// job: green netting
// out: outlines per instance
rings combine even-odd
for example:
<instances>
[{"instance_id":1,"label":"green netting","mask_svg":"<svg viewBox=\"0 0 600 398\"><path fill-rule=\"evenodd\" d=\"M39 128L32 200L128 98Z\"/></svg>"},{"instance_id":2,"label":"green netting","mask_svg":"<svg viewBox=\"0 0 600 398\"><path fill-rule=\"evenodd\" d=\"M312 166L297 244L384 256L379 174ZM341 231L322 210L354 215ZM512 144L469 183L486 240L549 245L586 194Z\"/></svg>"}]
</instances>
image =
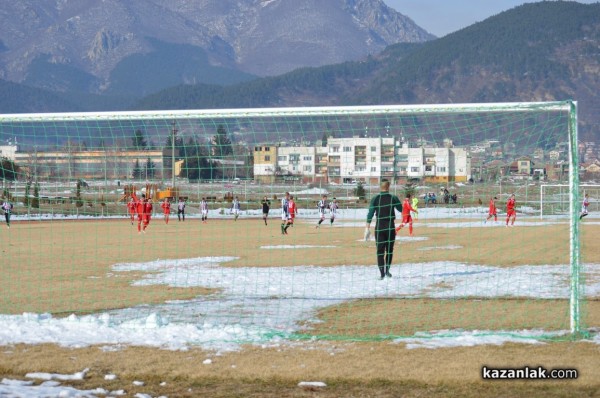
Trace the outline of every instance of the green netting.
<instances>
[{"instance_id":1,"label":"green netting","mask_svg":"<svg viewBox=\"0 0 600 398\"><path fill-rule=\"evenodd\" d=\"M509 334L522 338L556 338L600 325L586 323L586 311L580 312L585 272L594 287L595 255L585 243L581 248L590 265L580 269L580 224L585 232L595 227L579 220L580 204L575 103L568 102L539 103L139 112L76 114L1 115L3 200L13 204L11 228L2 229L3 245L0 314L49 313L58 318L74 314L108 315L115 326L138 320L192 325L215 332L214 340L259 341L280 337L371 340L396 338L457 336L467 332L484 336ZM411 234L408 225L397 231L389 277L379 278L376 249L381 204L377 201L370 240L364 241L368 209L384 178L391 182L390 192L400 200L417 198ZM143 195L154 203L152 211L130 214L126 203ZM282 202L288 192L299 209L293 223L282 221ZM516 199L516 220L507 219L507 201L513 193ZM489 202L495 197L497 216L489 215ZM171 207L168 220L163 211L165 198ZM267 217L263 214L265 202L271 206ZM395 227L405 221L396 213ZM587 297L598 297L593 287Z\"/></svg>"}]
</instances>

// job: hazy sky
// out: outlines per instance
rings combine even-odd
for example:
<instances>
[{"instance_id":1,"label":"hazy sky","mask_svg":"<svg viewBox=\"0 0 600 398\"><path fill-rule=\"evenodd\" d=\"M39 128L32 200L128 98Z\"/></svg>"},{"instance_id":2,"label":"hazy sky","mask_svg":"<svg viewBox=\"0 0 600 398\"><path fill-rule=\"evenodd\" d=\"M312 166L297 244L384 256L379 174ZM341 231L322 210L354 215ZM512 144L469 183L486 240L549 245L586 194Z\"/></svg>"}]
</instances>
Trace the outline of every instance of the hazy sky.
<instances>
[{"instance_id":1,"label":"hazy sky","mask_svg":"<svg viewBox=\"0 0 600 398\"><path fill-rule=\"evenodd\" d=\"M397 10L401 13L409 17L420 26L436 36L440 37L485 19L500 12L510 9L527 2L534 2L527 0L383 0L387 5ZM579 3L583 3L590 4L598 2L598 0L578 0Z\"/></svg>"}]
</instances>

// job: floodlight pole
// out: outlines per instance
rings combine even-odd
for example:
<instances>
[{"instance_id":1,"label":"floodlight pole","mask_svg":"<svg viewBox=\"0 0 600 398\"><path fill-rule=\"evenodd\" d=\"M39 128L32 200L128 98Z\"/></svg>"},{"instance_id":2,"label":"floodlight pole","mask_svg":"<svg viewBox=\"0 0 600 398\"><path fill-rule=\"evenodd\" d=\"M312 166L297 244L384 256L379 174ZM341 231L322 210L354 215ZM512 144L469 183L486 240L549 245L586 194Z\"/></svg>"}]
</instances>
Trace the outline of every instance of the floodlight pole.
<instances>
[{"instance_id":1,"label":"floodlight pole","mask_svg":"<svg viewBox=\"0 0 600 398\"><path fill-rule=\"evenodd\" d=\"M176 121L173 121L172 124L173 128L172 129L172 149L171 153L172 157L172 164L171 168L172 176L172 189L176 188L175 187L175 136L177 132L176 125Z\"/></svg>"}]
</instances>

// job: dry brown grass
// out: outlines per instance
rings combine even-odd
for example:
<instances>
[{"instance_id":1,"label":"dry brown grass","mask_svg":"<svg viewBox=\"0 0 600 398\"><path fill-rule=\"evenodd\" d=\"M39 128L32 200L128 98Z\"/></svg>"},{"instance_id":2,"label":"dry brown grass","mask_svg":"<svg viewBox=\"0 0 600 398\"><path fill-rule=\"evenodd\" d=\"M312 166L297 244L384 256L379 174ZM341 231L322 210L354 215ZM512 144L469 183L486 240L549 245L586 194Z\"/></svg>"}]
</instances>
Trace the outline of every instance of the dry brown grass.
<instances>
[{"instance_id":1,"label":"dry brown grass","mask_svg":"<svg viewBox=\"0 0 600 398\"><path fill-rule=\"evenodd\" d=\"M6 233L1 258L3 271L0 275L0 313L42 312L63 313L83 313L147 303L158 303L173 299L186 299L210 292L203 288L179 289L166 286L134 287L129 284L140 275L126 272L113 273L110 266L117 263L210 256L234 256L240 259L221 265L229 267L250 266L254 267L311 265L328 266L360 264L375 264L374 244L360 241L363 227L314 229L314 224L300 221L286 237L279 233L279 221L273 219L267 228L258 220L212 220L205 226L195 219L179 223L172 219L168 226L159 218L154 218L146 235L140 235L126 220L92 221L18 222ZM416 235L429 237L427 241L397 243L394 263L430 262L440 260L502 266L517 266L523 264L568 264L568 225L513 228L426 228L416 224ZM584 225L582 236L582 259L587 262L600 262L600 250L596 249L594 238L600 228L594 225ZM283 244L306 245L333 245L337 247L294 250L263 250L261 246ZM422 247L451 245L463 246L462 250L415 250Z\"/></svg>"},{"instance_id":2,"label":"dry brown grass","mask_svg":"<svg viewBox=\"0 0 600 398\"><path fill-rule=\"evenodd\" d=\"M33 370L69 374L89 367L90 371L85 381L69 383L83 389L101 387L111 390L124 388L131 396L138 392L175 397L213 396L226 397L254 396L281 397L354 397L439 396L446 397L511 396L592 397L600 393L600 383L597 377L600 364L600 348L594 344L569 342L535 345L506 344L502 346L488 346L436 349L406 349L404 345L386 342L370 343L324 343L303 344L297 347L284 346L271 348L246 347L241 351L216 356L212 353L194 349L186 352L178 352L132 347L116 352L104 352L95 347L80 349L66 349L51 345L6 347L0 355L0 372L6 377L22 378L25 373ZM579 372L579 379L569 381L482 381L481 376L482 365L501 367L543 366L547 368L576 368ZM308 391L296 387L299 381L324 381L329 386L323 391ZM115 373L119 379L105 382L104 374ZM143 381L147 384L142 387L132 386L134 379ZM203 365L202 361L208 357L214 361L211 365ZM158 384L164 381L168 384L163 387Z\"/></svg>"},{"instance_id":3,"label":"dry brown grass","mask_svg":"<svg viewBox=\"0 0 600 398\"><path fill-rule=\"evenodd\" d=\"M569 330L569 300L472 299L441 300L431 299L388 299L358 300L328 307L319 312L318 317L323 323L307 324L306 334L325 336L340 336L362 338L373 336L412 336L418 332L451 329L478 330L521 330L526 329ZM600 327L600 301L595 300L586 302L586 325L592 327Z\"/></svg>"},{"instance_id":4,"label":"dry brown grass","mask_svg":"<svg viewBox=\"0 0 600 398\"><path fill-rule=\"evenodd\" d=\"M593 396L599 394L600 349L598 345L580 342L558 342L536 346L512 344L466 348L407 350L404 345L385 342L359 343L339 342L305 343L269 348L246 347L242 351L219 356L196 349L186 352L130 347L117 352L103 352L97 347L73 350L50 345L5 347L0 352L0 375L20 378L32 371L71 373L90 367L89 379L74 385L80 388L124 388L131 394L139 392L171 396L222 396L323 397L352 396L360 397L425 396ZM193 297L211 292L203 288L178 289L161 286L134 287L129 284L140 277L140 273L111 271L111 265L117 263L208 256L235 256L240 258L222 267L375 264L374 245L359 241L363 228L314 228L314 224L299 222L285 238L280 235L277 219L266 228L259 220L221 221L211 220L206 226L195 220L166 225L159 219L154 219L147 234L140 236L126 220L105 221L15 222L10 231L3 230L0 313L42 312L49 311L54 313L87 312ZM319 315L323 321L310 332L326 334L333 330L359 336L366 333L408 335L417 330L451 328L479 329L542 327L549 330L566 328L567 310L565 300L404 300L360 300L325 309ZM416 234L429 237L428 241L397 244L395 262L424 262L440 260L513 267L525 264L567 264L568 225L513 228L426 228L416 224ZM514 366L577 367L581 374L577 381L547 382L484 382L479 378L482 364L493 366ZM582 224L582 259L586 262L600 262L600 253L595 243L600 227ZM308 245L336 245L334 249L262 250L259 246L283 244ZM323 391L306 391L295 386L301 380L322 380L330 385ZM588 325L600 325L598 301L588 301ZM416 248L459 244L464 249L420 251ZM120 378L115 381L102 380L105 373L116 373ZM146 387L133 387L132 380L146 380ZM210 356L215 362L211 365L202 365L202 360ZM158 386L161 381L167 381L167 387Z\"/></svg>"}]
</instances>

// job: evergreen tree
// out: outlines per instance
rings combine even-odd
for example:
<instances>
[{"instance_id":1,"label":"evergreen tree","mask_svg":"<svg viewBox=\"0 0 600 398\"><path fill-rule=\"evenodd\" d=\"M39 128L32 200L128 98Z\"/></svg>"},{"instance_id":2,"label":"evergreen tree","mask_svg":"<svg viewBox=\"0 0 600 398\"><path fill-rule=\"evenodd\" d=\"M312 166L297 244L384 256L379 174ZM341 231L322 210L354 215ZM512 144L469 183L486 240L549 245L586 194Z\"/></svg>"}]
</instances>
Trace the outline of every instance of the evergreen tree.
<instances>
[{"instance_id":1,"label":"evergreen tree","mask_svg":"<svg viewBox=\"0 0 600 398\"><path fill-rule=\"evenodd\" d=\"M245 178L250 179L254 179L254 157L252 151L248 151L245 157L245 165L246 169L245 174Z\"/></svg>"},{"instance_id":2,"label":"evergreen tree","mask_svg":"<svg viewBox=\"0 0 600 398\"><path fill-rule=\"evenodd\" d=\"M19 170L19 167L11 160L3 156L0 160L0 179L12 181L16 181Z\"/></svg>"},{"instance_id":3,"label":"evergreen tree","mask_svg":"<svg viewBox=\"0 0 600 398\"><path fill-rule=\"evenodd\" d=\"M78 180L76 186L76 201L75 203L77 207L82 207L83 205L83 201L81 195L81 180Z\"/></svg>"},{"instance_id":4,"label":"evergreen tree","mask_svg":"<svg viewBox=\"0 0 600 398\"><path fill-rule=\"evenodd\" d=\"M355 189L354 190L354 195L358 197L360 201L361 200L364 200L366 196L366 192L364 187L362 181L359 180Z\"/></svg>"},{"instance_id":5,"label":"evergreen tree","mask_svg":"<svg viewBox=\"0 0 600 398\"><path fill-rule=\"evenodd\" d=\"M182 155L183 151L184 151L185 147L183 140L183 138L176 136L175 137L175 156L176 158ZM172 141L172 135L169 135L167 138L163 149L166 151L168 150L168 154L171 155Z\"/></svg>"},{"instance_id":6,"label":"evergreen tree","mask_svg":"<svg viewBox=\"0 0 600 398\"><path fill-rule=\"evenodd\" d=\"M325 132L323 133L322 142L322 147L327 147L328 140L328 136L327 132Z\"/></svg>"},{"instance_id":7,"label":"evergreen tree","mask_svg":"<svg viewBox=\"0 0 600 398\"><path fill-rule=\"evenodd\" d=\"M228 156L233 154L233 150L232 143L228 136L225 128L222 124L217 127L217 135L213 136L212 143L213 144L212 151L213 156L220 157Z\"/></svg>"},{"instance_id":8,"label":"evergreen tree","mask_svg":"<svg viewBox=\"0 0 600 398\"><path fill-rule=\"evenodd\" d=\"M143 150L147 149L148 145L145 137L143 132L140 129L136 130L133 137L132 138L132 142L133 148L139 150Z\"/></svg>"},{"instance_id":9,"label":"evergreen tree","mask_svg":"<svg viewBox=\"0 0 600 398\"><path fill-rule=\"evenodd\" d=\"M32 181L28 180L25 187L25 191L23 200L23 204L27 207L29 207L29 198L31 186L31 182Z\"/></svg>"},{"instance_id":10,"label":"evergreen tree","mask_svg":"<svg viewBox=\"0 0 600 398\"><path fill-rule=\"evenodd\" d=\"M132 174L132 178L136 179L140 179L142 176L142 171L139 159L136 159L136 162L135 162Z\"/></svg>"},{"instance_id":11,"label":"evergreen tree","mask_svg":"<svg viewBox=\"0 0 600 398\"><path fill-rule=\"evenodd\" d=\"M213 170L207 156L208 151L195 140L191 138L188 141L186 148L186 157L185 157L181 175L191 180L195 180L202 179L206 180L214 178Z\"/></svg>"},{"instance_id":12,"label":"evergreen tree","mask_svg":"<svg viewBox=\"0 0 600 398\"><path fill-rule=\"evenodd\" d=\"M40 207L39 196L39 183L36 182L34 186L34 198L32 199L31 206L33 208L38 208Z\"/></svg>"},{"instance_id":13,"label":"evergreen tree","mask_svg":"<svg viewBox=\"0 0 600 398\"><path fill-rule=\"evenodd\" d=\"M155 170L156 168L154 163L151 159L149 156L147 159L145 170L146 179L150 179L154 178L155 174Z\"/></svg>"}]
</instances>

